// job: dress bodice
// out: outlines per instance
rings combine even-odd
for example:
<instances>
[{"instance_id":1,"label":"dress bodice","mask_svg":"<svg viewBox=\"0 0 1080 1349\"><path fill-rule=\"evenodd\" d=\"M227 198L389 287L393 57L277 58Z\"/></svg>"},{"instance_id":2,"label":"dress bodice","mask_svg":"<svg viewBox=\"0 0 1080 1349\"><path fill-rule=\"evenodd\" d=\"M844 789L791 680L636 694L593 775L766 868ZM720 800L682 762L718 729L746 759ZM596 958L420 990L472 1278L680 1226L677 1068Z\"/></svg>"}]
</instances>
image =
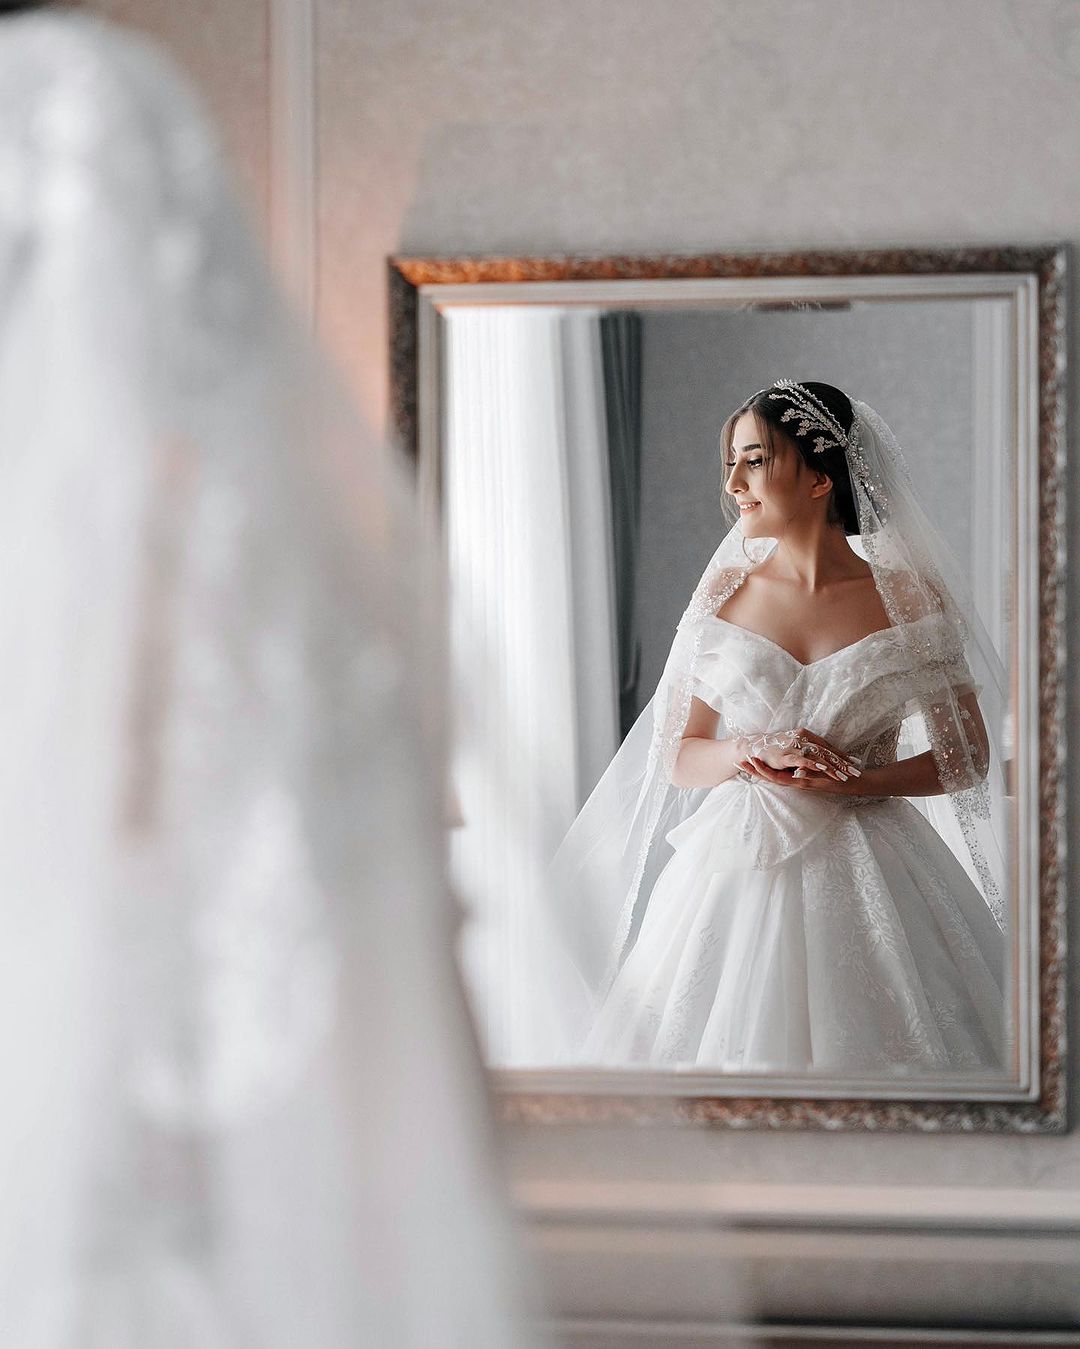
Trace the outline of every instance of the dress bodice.
<instances>
[{"instance_id":1,"label":"dress bodice","mask_svg":"<svg viewBox=\"0 0 1080 1349\"><path fill-rule=\"evenodd\" d=\"M859 755L868 767L895 760L900 727L906 716L947 688L971 687L972 680L954 630L935 613L872 633L816 661L804 664L770 639L713 615L705 619L694 667L694 693L722 716L721 737L806 727L846 752ZM756 781L748 785L733 777L708 790L701 805L666 837L677 849L703 828L714 842L705 866L731 865L736 854L744 867L773 867L802 851L843 813L864 806L880 808L879 798L798 792Z\"/></svg>"},{"instance_id":2,"label":"dress bodice","mask_svg":"<svg viewBox=\"0 0 1080 1349\"><path fill-rule=\"evenodd\" d=\"M767 637L714 616L707 617L695 666L694 694L719 712L729 735L753 734L804 726L849 752L870 753L870 762L882 763L894 757L898 729L917 695L926 696L947 685L954 688L970 683L970 676L947 626L933 613L899 626L881 629L816 661L805 664Z\"/></svg>"}]
</instances>

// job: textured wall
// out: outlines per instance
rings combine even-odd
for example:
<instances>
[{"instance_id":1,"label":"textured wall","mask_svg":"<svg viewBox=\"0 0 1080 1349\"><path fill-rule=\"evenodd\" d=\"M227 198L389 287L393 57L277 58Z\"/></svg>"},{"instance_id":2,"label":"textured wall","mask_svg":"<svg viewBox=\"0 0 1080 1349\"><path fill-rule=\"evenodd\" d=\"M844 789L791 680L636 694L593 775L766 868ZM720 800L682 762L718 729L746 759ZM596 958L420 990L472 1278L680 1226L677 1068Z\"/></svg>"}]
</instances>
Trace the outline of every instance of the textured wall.
<instances>
[{"instance_id":1,"label":"textured wall","mask_svg":"<svg viewBox=\"0 0 1080 1349\"><path fill-rule=\"evenodd\" d=\"M269 204L268 161L269 141L268 0L89 0L85 7L137 29L162 43L195 83L221 132L224 145L237 171L241 187L257 226L265 232Z\"/></svg>"}]
</instances>

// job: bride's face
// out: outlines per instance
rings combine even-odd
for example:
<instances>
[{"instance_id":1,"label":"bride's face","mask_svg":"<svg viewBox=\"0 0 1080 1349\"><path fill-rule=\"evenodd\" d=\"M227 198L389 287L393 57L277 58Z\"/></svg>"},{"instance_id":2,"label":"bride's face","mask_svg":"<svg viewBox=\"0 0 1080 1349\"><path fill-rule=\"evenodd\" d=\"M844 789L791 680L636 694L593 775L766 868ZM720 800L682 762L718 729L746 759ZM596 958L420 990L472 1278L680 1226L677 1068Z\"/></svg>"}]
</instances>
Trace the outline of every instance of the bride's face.
<instances>
[{"instance_id":1,"label":"bride's face","mask_svg":"<svg viewBox=\"0 0 1080 1349\"><path fill-rule=\"evenodd\" d=\"M753 414L748 411L735 424L731 449L727 456L725 489L735 500L739 508L743 535L747 537L780 537L787 526L810 506L811 500L801 455L784 437L773 433L773 449L770 453Z\"/></svg>"}]
</instances>

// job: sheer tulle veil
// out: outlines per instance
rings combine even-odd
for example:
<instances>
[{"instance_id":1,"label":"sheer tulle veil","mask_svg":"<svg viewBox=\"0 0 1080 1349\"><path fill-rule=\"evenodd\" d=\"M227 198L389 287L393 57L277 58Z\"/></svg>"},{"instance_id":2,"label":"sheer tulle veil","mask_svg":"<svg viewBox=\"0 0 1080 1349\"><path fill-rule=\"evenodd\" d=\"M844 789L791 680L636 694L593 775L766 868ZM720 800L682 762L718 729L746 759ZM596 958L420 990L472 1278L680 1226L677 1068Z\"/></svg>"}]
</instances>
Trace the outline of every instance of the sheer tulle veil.
<instances>
[{"instance_id":1,"label":"sheer tulle veil","mask_svg":"<svg viewBox=\"0 0 1080 1349\"><path fill-rule=\"evenodd\" d=\"M432 575L402 473L355 416L334 377L277 295L206 122L170 63L145 42L89 15L56 10L0 19L0 554L0 709L1 927L0 1056L3 1072L0 1342L7 1346L328 1346L522 1343L515 1251L493 1183L482 1075L451 953L457 917L442 874L441 658Z\"/></svg>"},{"instance_id":2,"label":"sheer tulle veil","mask_svg":"<svg viewBox=\"0 0 1080 1349\"><path fill-rule=\"evenodd\" d=\"M916 749L930 747L946 794L928 813L973 877L999 924L1003 923L1009 802L1001 742L1009 688L1002 658L976 615L967 585L943 538L920 507L895 436L880 416L864 403L853 401L854 421L847 432L805 386L784 379L769 387L790 416L800 418L800 430L842 444L850 476L860 533L853 543L868 561L896 641L911 647L913 674L905 708L905 736ZM693 696L696 663L706 623L775 547L775 539L745 539L737 522L712 556L680 620L658 687L567 834L553 862L552 897L580 970L599 1001L615 976L647 904L652 885L671 852L664 836L700 804L704 791L673 787L671 775ZM976 691L987 731L984 736L965 705L965 694Z\"/></svg>"}]
</instances>

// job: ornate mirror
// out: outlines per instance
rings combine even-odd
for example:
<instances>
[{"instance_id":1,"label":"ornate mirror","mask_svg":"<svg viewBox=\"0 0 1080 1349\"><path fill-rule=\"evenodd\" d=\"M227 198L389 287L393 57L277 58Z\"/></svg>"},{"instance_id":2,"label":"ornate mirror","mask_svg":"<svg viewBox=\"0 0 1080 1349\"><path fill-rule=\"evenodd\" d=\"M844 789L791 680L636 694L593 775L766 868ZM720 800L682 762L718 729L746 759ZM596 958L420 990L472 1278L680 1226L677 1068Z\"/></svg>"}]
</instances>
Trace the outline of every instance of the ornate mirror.
<instances>
[{"instance_id":1,"label":"ornate mirror","mask_svg":"<svg viewBox=\"0 0 1080 1349\"><path fill-rule=\"evenodd\" d=\"M455 679L449 865L464 906L461 963L506 1115L531 1121L658 1120L778 1127L1058 1130L1064 1127L1062 676L1065 255L1059 247L666 257L396 258L389 261L395 423L445 538ZM861 506L825 519L852 575L831 608L808 589L806 630L779 609L799 511L836 511L842 478ZM588 800L614 823L575 843L583 871L615 877L595 905L548 862ZM971 779L948 781L949 757L980 741L973 719L988 732ZM680 757L690 740L716 765L729 743L737 760L696 779ZM840 788L811 792L786 753L804 755ZM939 729L951 709L968 724L956 748ZM763 543L750 518L779 519L789 490L795 503ZM949 563L923 568L923 525ZM889 603L916 577L922 606ZM857 617L858 595L881 602L879 619ZM841 637L820 640L818 613Z\"/></svg>"}]
</instances>

